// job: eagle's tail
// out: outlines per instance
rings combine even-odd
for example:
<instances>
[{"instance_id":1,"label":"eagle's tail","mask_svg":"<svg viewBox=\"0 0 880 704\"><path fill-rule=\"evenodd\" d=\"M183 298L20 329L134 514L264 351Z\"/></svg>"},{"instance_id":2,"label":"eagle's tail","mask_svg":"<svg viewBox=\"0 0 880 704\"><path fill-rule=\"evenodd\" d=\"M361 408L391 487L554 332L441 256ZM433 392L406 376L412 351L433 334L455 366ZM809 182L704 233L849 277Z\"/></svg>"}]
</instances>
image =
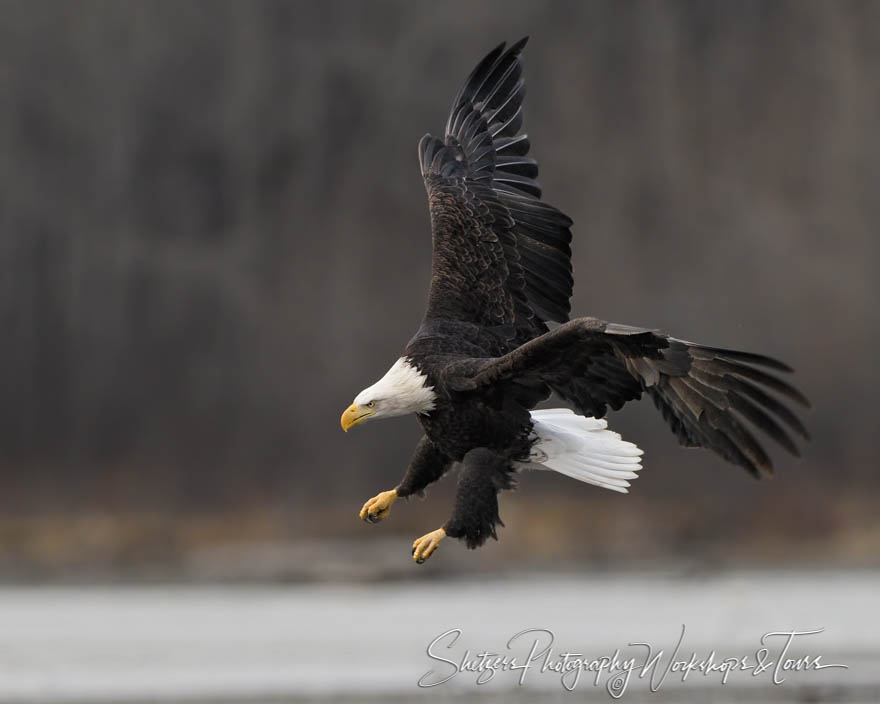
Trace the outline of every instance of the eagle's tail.
<instances>
[{"instance_id":1,"label":"eagle's tail","mask_svg":"<svg viewBox=\"0 0 880 704\"><path fill-rule=\"evenodd\" d=\"M536 438L527 467L552 470L581 481L627 494L631 479L635 479L641 467L640 460L643 451L632 443L622 440L620 435L607 429L606 420L580 416L568 409L546 409L532 412L533 433Z\"/></svg>"}]
</instances>

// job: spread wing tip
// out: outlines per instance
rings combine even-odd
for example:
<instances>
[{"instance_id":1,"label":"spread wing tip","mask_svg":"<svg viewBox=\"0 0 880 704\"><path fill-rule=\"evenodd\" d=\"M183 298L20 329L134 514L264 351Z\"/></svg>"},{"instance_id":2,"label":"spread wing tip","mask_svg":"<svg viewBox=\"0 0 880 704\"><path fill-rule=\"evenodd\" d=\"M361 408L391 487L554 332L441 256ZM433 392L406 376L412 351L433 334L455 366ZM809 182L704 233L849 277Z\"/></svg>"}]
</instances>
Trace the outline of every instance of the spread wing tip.
<instances>
[{"instance_id":1,"label":"spread wing tip","mask_svg":"<svg viewBox=\"0 0 880 704\"><path fill-rule=\"evenodd\" d=\"M527 307L539 322L527 324L533 334L543 332L541 321L564 322L568 320L573 283L571 268L571 219L555 208L539 200L542 192L537 180L538 162L528 155L530 144L526 134L522 132L522 104L525 92L520 55L529 40L527 35L510 45L500 43L477 64L457 94L448 118L443 140L426 134L419 144L420 166L430 196L445 188L452 197L436 198L430 205L448 221L451 211L458 208L455 214L480 212L482 226L488 227L504 242L507 265L511 272L506 286L519 298L524 291ZM466 199L475 199L486 210L472 211ZM457 184L443 182L450 177L462 180ZM462 202L455 202L457 192Z\"/></svg>"}]
</instances>

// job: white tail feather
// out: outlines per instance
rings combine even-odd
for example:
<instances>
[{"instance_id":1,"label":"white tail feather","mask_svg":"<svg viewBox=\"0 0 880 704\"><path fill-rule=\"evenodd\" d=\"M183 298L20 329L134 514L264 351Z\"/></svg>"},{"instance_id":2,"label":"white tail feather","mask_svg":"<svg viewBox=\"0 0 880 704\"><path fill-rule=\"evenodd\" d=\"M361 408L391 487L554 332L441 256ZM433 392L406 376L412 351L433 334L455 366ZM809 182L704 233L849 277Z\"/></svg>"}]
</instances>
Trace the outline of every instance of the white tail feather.
<instances>
[{"instance_id":1,"label":"white tail feather","mask_svg":"<svg viewBox=\"0 0 880 704\"><path fill-rule=\"evenodd\" d=\"M640 458L644 452L632 443L622 440L619 434L608 430L606 420L581 416L568 409L550 409L531 412L533 432L536 437L529 463L525 463L526 467L552 470L581 481L626 494L630 485L629 480L637 478L637 472L641 469Z\"/></svg>"}]
</instances>

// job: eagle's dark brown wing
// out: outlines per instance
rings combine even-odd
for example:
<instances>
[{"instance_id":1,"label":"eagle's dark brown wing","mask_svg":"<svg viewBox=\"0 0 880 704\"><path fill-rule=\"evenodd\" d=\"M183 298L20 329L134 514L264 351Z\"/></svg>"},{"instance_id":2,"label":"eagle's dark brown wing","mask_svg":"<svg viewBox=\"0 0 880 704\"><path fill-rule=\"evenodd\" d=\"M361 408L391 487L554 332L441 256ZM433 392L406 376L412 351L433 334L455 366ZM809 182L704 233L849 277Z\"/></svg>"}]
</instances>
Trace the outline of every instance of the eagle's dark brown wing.
<instances>
[{"instance_id":1,"label":"eagle's dark brown wing","mask_svg":"<svg viewBox=\"0 0 880 704\"><path fill-rule=\"evenodd\" d=\"M573 282L570 261L571 219L540 200L541 191L535 180L538 169L536 161L528 156L529 143L525 134L520 134L524 88L520 56L525 39L505 50L504 43L492 51L478 64L455 99L443 140L426 134L419 146L421 168L429 198L433 237L432 280L425 320L450 320L512 331L511 345L519 344L546 331L545 321L567 321Z\"/></svg>"},{"instance_id":2,"label":"eagle's dark brown wing","mask_svg":"<svg viewBox=\"0 0 880 704\"><path fill-rule=\"evenodd\" d=\"M790 432L808 440L808 433L796 415L770 392L808 407L806 398L789 384L761 368L785 372L792 371L785 364L761 355L703 346L670 337L654 330L613 324L593 318L576 318L498 358L463 362L448 370L450 386L461 391L483 389L503 384L541 381L575 406L582 413L601 418L608 407L616 410L629 400L638 399L643 392L648 393L683 445L708 448L756 476L772 473L772 461L750 430L749 424L759 428L793 454L800 455Z\"/></svg>"}]
</instances>

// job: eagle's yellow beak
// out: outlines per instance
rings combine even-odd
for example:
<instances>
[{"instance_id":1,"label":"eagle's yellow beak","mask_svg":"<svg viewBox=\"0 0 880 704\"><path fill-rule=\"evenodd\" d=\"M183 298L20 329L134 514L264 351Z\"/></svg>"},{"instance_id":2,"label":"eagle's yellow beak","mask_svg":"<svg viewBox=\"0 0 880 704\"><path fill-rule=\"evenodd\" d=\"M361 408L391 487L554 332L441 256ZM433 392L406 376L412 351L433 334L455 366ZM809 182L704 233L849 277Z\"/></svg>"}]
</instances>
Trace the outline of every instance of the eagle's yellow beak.
<instances>
[{"instance_id":1,"label":"eagle's yellow beak","mask_svg":"<svg viewBox=\"0 0 880 704\"><path fill-rule=\"evenodd\" d=\"M352 427L356 425L375 413L375 411L361 408L356 404L351 404L343 413L341 417L341 426L343 430L347 432Z\"/></svg>"}]
</instances>

